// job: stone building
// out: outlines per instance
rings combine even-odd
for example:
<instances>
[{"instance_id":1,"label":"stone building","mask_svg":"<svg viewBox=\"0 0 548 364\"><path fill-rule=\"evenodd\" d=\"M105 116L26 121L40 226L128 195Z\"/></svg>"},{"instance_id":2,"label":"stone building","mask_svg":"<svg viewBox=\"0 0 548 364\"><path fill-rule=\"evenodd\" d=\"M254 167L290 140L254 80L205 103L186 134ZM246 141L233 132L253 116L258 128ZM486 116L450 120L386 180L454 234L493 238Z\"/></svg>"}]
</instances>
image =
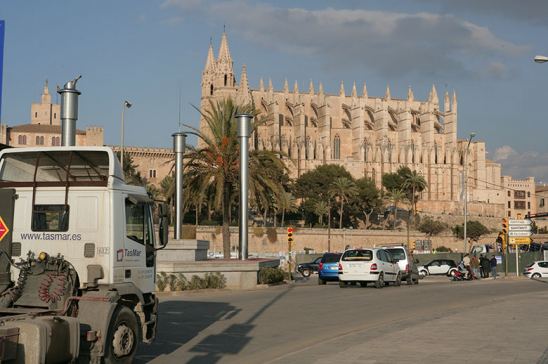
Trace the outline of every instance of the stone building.
<instances>
[{"instance_id":1,"label":"stone building","mask_svg":"<svg viewBox=\"0 0 548 364\"><path fill-rule=\"evenodd\" d=\"M223 33L217 58L210 43L201 83L201 110L209 107L210 101L230 97L241 103L253 103L260 113L257 118L266 121L251 135L251 148L282 151L294 177L323 164L341 164L356 178L367 177L373 179L380 188L382 174L394 172L401 166L407 166L423 175L428 183L428 189L423 192L419 208L434 213L463 214L463 173L467 140L457 139L458 117L458 103L456 93L445 92L440 101L435 85L430 91L427 100L417 100L410 86L406 99L392 97L388 85L382 98L370 95L364 82L359 92L355 81L348 94L342 81L338 94L328 94L320 81L317 88L313 82L304 90L295 82L291 90L286 79L281 90L275 90L270 79L266 85L261 78L258 88L250 88L245 64L237 82L226 33ZM501 184L501 165L486 159L485 142L475 141L470 145L468 159L468 197L470 215L504 216L504 189ZM200 125L202 132L207 132L207 127L202 118Z\"/></svg>"},{"instance_id":2,"label":"stone building","mask_svg":"<svg viewBox=\"0 0 548 364\"><path fill-rule=\"evenodd\" d=\"M535 182L533 177L521 180L516 180L509 176L502 176L502 183L505 189L505 194L506 204L505 208L507 217L515 219L523 218L527 215L537 213L537 204L535 190Z\"/></svg>"},{"instance_id":3,"label":"stone building","mask_svg":"<svg viewBox=\"0 0 548 364\"><path fill-rule=\"evenodd\" d=\"M30 123L13 126L9 126L2 124L0 127L0 142L9 146L16 147L45 146L61 146L61 140L60 104L51 102L53 101L49 92L48 81L46 81L42 93L40 103L31 103ZM104 143L104 130L100 127L88 127L84 130L77 129L76 134L76 145L85 146L102 146Z\"/></svg>"}]
</instances>

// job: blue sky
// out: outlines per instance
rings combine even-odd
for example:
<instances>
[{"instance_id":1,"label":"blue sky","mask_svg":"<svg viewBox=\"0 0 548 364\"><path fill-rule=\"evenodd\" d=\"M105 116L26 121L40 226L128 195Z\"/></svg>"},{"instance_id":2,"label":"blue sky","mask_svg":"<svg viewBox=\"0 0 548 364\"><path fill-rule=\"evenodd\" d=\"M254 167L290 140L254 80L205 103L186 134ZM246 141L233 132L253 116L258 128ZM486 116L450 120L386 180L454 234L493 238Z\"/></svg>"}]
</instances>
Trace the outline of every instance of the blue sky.
<instances>
[{"instance_id":1,"label":"blue sky","mask_svg":"<svg viewBox=\"0 0 548 364\"><path fill-rule=\"evenodd\" d=\"M388 83L393 97L406 97L408 85L413 87L415 98L425 98L433 83L440 93L456 90L459 102L459 136L465 138L471 130L487 143L488 157L503 163L503 173L519 177L533 175L540 181L548 182L548 113L548 64L534 64L531 59L537 54L548 55L548 0L490 0L290 1L204 0L28 1L0 0L0 18L6 21L2 115L2 122L14 125L28 122L31 102L38 102L45 78L49 80L51 89L82 73L79 127L97 125L105 127L107 144L118 143L121 108L124 98L135 104L126 114L126 144L140 146L171 146L170 134L178 129L179 95L182 101L182 121L196 125L200 115L190 106L199 104L201 76L211 36L217 53L220 36L225 24L238 80L242 64L246 64L251 87L257 87L259 78L271 78L276 89L281 89L286 77L291 86L296 79L301 89L307 89L309 81L322 82L327 93L338 93L341 80L349 93L354 80L359 85L366 81L369 95L382 96Z\"/></svg>"}]
</instances>

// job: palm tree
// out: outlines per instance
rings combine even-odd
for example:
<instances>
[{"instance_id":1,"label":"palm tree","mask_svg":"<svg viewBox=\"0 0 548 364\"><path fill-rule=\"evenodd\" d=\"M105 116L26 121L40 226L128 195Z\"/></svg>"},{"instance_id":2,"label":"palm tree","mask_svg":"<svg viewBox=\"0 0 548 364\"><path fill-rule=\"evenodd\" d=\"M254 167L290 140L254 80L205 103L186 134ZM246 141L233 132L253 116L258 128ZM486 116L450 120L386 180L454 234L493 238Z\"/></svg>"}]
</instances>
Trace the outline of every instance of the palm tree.
<instances>
[{"instance_id":1,"label":"palm tree","mask_svg":"<svg viewBox=\"0 0 548 364\"><path fill-rule=\"evenodd\" d=\"M187 125L199 135L201 142L198 147L189 147L185 157L188 161L185 166L189 183L195 185L199 194L204 197L209 188L213 196L214 208L222 213L222 221L223 252L225 260L230 258L230 212L238 192L239 175L240 171L239 150L239 144L235 119L236 114L255 111L251 105L236 106L232 99L228 98L217 102L210 101L210 106L200 113L207 127L203 132ZM269 174L269 168L275 167L285 171L283 163L273 151L255 151L250 152L249 185L249 192L253 199L259 198L263 199L266 195L275 193L276 186ZM256 122L252 127L256 128Z\"/></svg>"},{"instance_id":2,"label":"palm tree","mask_svg":"<svg viewBox=\"0 0 548 364\"><path fill-rule=\"evenodd\" d=\"M294 196L289 192L283 191L278 197L275 205L277 209L281 210L282 215L281 220L281 225L283 228L285 217L285 212L295 212L298 210L296 204L296 200Z\"/></svg>"},{"instance_id":3,"label":"palm tree","mask_svg":"<svg viewBox=\"0 0 548 364\"><path fill-rule=\"evenodd\" d=\"M420 173L419 175L416 171L412 171L412 172L404 177L403 185L402 187L406 190L410 192L411 201L413 209L413 216L416 217L416 205L418 197L417 194L421 192L427 188L428 184L424 177Z\"/></svg>"},{"instance_id":4,"label":"palm tree","mask_svg":"<svg viewBox=\"0 0 548 364\"><path fill-rule=\"evenodd\" d=\"M319 217L319 223L322 227L323 225L323 217L329 213L330 207L328 203L322 200L319 201L314 204L314 211Z\"/></svg>"},{"instance_id":5,"label":"palm tree","mask_svg":"<svg viewBox=\"0 0 548 364\"><path fill-rule=\"evenodd\" d=\"M342 224L344 208L344 204L350 200L353 197L358 194L358 189L353 181L345 177L337 177L333 182L330 188L331 195L336 198L340 204L338 209L339 217L339 229L342 229Z\"/></svg>"},{"instance_id":6,"label":"palm tree","mask_svg":"<svg viewBox=\"0 0 548 364\"><path fill-rule=\"evenodd\" d=\"M399 189L395 189L391 191L390 191L386 197L387 197L388 201L392 203L394 207L394 211L393 213L394 217L393 228L395 229L396 225L397 215L397 208L399 203L407 201L407 196L405 192L403 190Z\"/></svg>"}]
</instances>

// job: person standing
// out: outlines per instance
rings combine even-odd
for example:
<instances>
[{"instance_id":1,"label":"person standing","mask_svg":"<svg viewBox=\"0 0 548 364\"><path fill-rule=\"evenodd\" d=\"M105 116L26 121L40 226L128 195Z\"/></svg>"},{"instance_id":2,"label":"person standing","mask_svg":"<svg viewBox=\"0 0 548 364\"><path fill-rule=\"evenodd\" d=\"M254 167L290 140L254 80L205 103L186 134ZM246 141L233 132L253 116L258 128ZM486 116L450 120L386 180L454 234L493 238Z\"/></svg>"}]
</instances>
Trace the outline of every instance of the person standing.
<instances>
[{"instance_id":1,"label":"person standing","mask_svg":"<svg viewBox=\"0 0 548 364\"><path fill-rule=\"evenodd\" d=\"M482 254L480 258L480 263L482 272L482 278L488 278L489 276L490 266L490 262L488 258L484 255Z\"/></svg>"},{"instance_id":2,"label":"person standing","mask_svg":"<svg viewBox=\"0 0 548 364\"><path fill-rule=\"evenodd\" d=\"M497 270L496 272L497 266L497 260L495 256L494 256L490 259L490 263L491 273L493 277L493 279L496 279L497 275Z\"/></svg>"},{"instance_id":3,"label":"person standing","mask_svg":"<svg viewBox=\"0 0 548 364\"><path fill-rule=\"evenodd\" d=\"M480 277L479 272L479 268L480 264L479 260L475 254L471 257L470 262L470 266L472 270L474 279L479 279Z\"/></svg>"}]
</instances>

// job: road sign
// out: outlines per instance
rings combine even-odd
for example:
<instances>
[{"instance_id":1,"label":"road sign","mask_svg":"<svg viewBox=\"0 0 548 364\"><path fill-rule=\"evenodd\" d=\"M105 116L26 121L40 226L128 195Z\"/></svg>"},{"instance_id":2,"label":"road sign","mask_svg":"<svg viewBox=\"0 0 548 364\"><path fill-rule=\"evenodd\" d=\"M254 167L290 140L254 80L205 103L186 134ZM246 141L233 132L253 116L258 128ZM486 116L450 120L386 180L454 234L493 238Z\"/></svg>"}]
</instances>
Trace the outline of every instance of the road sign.
<instances>
[{"instance_id":1,"label":"road sign","mask_svg":"<svg viewBox=\"0 0 548 364\"><path fill-rule=\"evenodd\" d=\"M531 225L510 225L509 227L509 231L531 231L532 229Z\"/></svg>"},{"instance_id":2,"label":"road sign","mask_svg":"<svg viewBox=\"0 0 548 364\"><path fill-rule=\"evenodd\" d=\"M511 219L510 218L509 223L510 226L515 225L531 225L531 220L527 219L519 220L515 219Z\"/></svg>"},{"instance_id":3,"label":"road sign","mask_svg":"<svg viewBox=\"0 0 548 364\"><path fill-rule=\"evenodd\" d=\"M9 229L5 223L1 216L0 217L0 241L2 241L5 236L9 233Z\"/></svg>"},{"instance_id":4,"label":"road sign","mask_svg":"<svg viewBox=\"0 0 548 364\"><path fill-rule=\"evenodd\" d=\"M521 237L522 238L519 237L515 238L510 238L510 243L511 245L520 244L530 244L532 241L532 239L528 237L525 238Z\"/></svg>"},{"instance_id":5,"label":"road sign","mask_svg":"<svg viewBox=\"0 0 548 364\"><path fill-rule=\"evenodd\" d=\"M530 231L509 231L508 234L509 237L530 237L532 234L532 232Z\"/></svg>"}]
</instances>

